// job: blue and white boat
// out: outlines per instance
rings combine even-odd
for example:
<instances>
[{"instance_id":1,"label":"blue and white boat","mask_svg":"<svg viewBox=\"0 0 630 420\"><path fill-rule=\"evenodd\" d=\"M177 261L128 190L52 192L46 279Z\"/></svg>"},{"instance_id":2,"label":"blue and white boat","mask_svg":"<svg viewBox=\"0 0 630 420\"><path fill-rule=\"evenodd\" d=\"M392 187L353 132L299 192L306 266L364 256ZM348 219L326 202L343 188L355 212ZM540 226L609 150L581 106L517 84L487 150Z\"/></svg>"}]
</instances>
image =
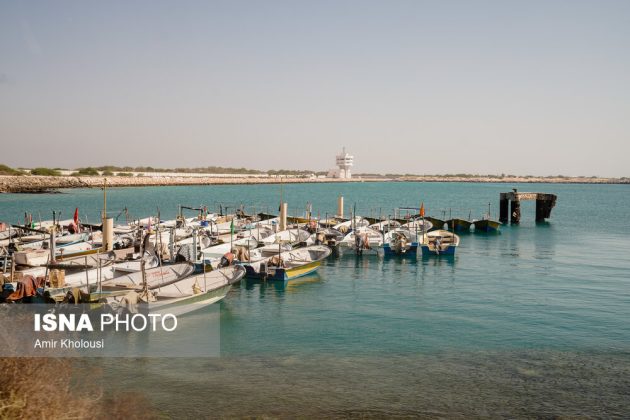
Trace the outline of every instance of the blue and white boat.
<instances>
[{"instance_id":1,"label":"blue and white boat","mask_svg":"<svg viewBox=\"0 0 630 420\"><path fill-rule=\"evenodd\" d=\"M421 238L422 233L417 233L416 231L405 228L398 228L387 232L384 236L384 240L382 249L385 256L390 255L399 255L416 256L417 254L419 243L419 238Z\"/></svg>"},{"instance_id":2,"label":"blue and white boat","mask_svg":"<svg viewBox=\"0 0 630 420\"><path fill-rule=\"evenodd\" d=\"M436 231L429 232L423 235L420 244L423 257L435 255L436 256L444 255L449 256L455 255L456 248L459 246L460 240L459 236L452 232L445 230L434 230Z\"/></svg>"},{"instance_id":3,"label":"blue and white boat","mask_svg":"<svg viewBox=\"0 0 630 420\"><path fill-rule=\"evenodd\" d=\"M352 253L357 255L370 254L377 255L383 247L383 234L376 230L365 227L359 227L346 235L339 245L339 251L340 255L343 255Z\"/></svg>"}]
</instances>

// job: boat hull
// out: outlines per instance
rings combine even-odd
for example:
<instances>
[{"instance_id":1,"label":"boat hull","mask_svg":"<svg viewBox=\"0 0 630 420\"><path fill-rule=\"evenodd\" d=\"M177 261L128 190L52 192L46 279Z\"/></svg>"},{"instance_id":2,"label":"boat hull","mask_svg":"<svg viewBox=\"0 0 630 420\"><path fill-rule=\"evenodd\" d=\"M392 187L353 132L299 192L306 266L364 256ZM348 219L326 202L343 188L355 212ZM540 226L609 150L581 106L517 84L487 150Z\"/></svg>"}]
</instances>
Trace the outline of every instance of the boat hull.
<instances>
[{"instance_id":1,"label":"boat hull","mask_svg":"<svg viewBox=\"0 0 630 420\"><path fill-rule=\"evenodd\" d=\"M500 230L501 223L496 221L490 220L480 220L473 223L475 227L475 232L483 232L490 233L499 232Z\"/></svg>"},{"instance_id":2,"label":"boat hull","mask_svg":"<svg viewBox=\"0 0 630 420\"><path fill-rule=\"evenodd\" d=\"M432 227L428 231L444 229L443 228L445 221L443 220L432 217L425 217L424 219L432 224Z\"/></svg>"},{"instance_id":3,"label":"boat hull","mask_svg":"<svg viewBox=\"0 0 630 420\"><path fill-rule=\"evenodd\" d=\"M457 246L455 245L449 245L447 248L440 251L439 252L435 250L430 249L428 245L424 245L419 246L421 247L422 256L424 257L431 256L454 256Z\"/></svg>"},{"instance_id":4,"label":"boat hull","mask_svg":"<svg viewBox=\"0 0 630 420\"><path fill-rule=\"evenodd\" d=\"M231 287L231 284L227 284L219 288L207 292L175 299L171 299L164 301L151 302L147 305L150 313L163 314L172 314L176 316L179 316L193 312L209 306L224 299Z\"/></svg>"},{"instance_id":5,"label":"boat hull","mask_svg":"<svg viewBox=\"0 0 630 420\"><path fill-rule=\"evenodd\" d=\"M472 222L466 220L460 219L452 219L447 221L446 222L449 231L450 230L459 233L464 232L469 232L472 224Z\"/></svg>"},{"instance_id":6,"label":"boat hull","mask_svg":"<svg viewBox=\"0 0 630 420\"><path fill-rule=\"evenodd\" d=\"M314 261L298 267L291 268L273 267L269 267L266 272L257 272L250 266L245 266L246 270L246 278L276 281L282 281L286 282L305 276L314 272L320 267L322 261Z\"/></svg>"},{"instance_id":7,"label":"boat hull","mask_svg":"<svg viewBox=\"0 0 630 420\"><path fill-rule=\"evenodd\" d=\"M414 242L407 247L401 250L396 249L391 247L390 244L384 244L383 248L383 252L385 256L392 256L396 255L409 256L416 256L418 251L419 244Z\"/></svg>"},{"instance_id":8,"label":"boat hull","mask_svg":"<svg viewBox=\"0 0 630 420\"><path fill-rule=\"evenodd\" d=\"M381 247L380 244L376 244L369 247L371 248L364 248L359 250L354 246L343 246L343 244L337 247L339 256L354 255L379 255Z\"/></svg>"},{"instance_id":9,"label":"boat hull","mask_svg":"<svg viewBox=\"0 0 630 420\"><path fill-rule=\"evenodd\" d=\"M456 248L459 246L460 240L459 236L452 232L445 230L435 230L437 231L430 232L424 235L420 244L422 255L423 257L434 256L451 256L455 255ZM440 245L438 250L436 247L437 239L440 239Z\"/></svg>"}]
</instances>

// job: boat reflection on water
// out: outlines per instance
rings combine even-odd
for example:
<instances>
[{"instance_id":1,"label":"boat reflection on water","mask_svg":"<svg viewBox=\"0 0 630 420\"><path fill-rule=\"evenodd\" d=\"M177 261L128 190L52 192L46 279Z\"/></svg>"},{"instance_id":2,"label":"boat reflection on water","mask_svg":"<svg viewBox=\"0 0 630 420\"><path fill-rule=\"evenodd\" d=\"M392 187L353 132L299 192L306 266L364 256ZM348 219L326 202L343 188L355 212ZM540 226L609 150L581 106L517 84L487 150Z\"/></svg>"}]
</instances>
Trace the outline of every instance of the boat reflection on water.
<instances>
[{"instance_id":1,"label":"boat reflection on water","mask_svg":"<svg viewBox=\"0 0 630 420\"><path fill-rule=\"evenodd\" d=\"M284 289L278 289L283 290L287 292L297 292L301 287L306 286L310 284L321 283L322 279L318 272L313 272L315 273L308 274L290 282L284 284Z\"/></svg>"},{"instance_id":2,"label":"boat reflection on water","mask_svg":"<svg viewBox=\"0 0 630 420\"><path fill-rule=\"evenodd\" d=\"M311 284L323 282L319 272L314 272L288 282L266 281L261 279L249 278L241 283L241 288L250 291L254 291L258 290L262 297L266 291L273 291L294 292L298 291L301 286Z\"/></svg>"},{"instance_id":3,"label":"boat reflection on water","mask_svg":"<svg viewBox=\"0 0 630 420\"><path fill-rule=\"evenodd\" d=\"M430 256L421 256L421 262L422 266L429 266L434 267L447 266L454 267L457 260L456 255L445 255L440 255L440 258L433 258Z\"/></svg>"}]
</instances>

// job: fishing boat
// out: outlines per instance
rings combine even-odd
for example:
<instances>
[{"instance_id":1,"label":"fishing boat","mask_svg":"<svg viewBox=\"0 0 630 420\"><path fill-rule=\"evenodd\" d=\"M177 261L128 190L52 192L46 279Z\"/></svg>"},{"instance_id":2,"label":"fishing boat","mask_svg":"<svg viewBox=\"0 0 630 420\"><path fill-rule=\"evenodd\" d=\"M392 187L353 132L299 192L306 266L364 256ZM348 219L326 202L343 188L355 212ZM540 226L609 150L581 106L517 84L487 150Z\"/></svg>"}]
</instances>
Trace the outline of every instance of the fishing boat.
<instances>
[{"instance_id":1,"label":"fishing boat","mask_svg":"<svg viewBox=\"0 0 630 420\"><path fill-rule=\"evenodd\" d=\"M343 239L345 235L342 233L332 228L321 228L311 235L311 239L314 244L319 245L325 245L331 248L335 248Z\"/></svg>"},{"instance_id":2,"label":"fishing boat","mask_svg":"<svg viewBox=\"0 0 630 420\"><path fill-rule=\"evenodd\" d=\"M415 256L417 253L419 242L419 235L417 231L413 229L403 228L398 228L385 233L382 249L384 255L406 255Z\"/></svg>"},{"instance_id":3,"label":"fishing boat","mask_svg":"<svg viewBox=\"0 0 630 420\"><path fill-rule=\"evenodd\" d=\"M233 285L242 279L245 275L246 271L244 267L237 265L219 269L198 275L185 278L177 282L154 289L153 300L149 300L148 307L150 313L171 314L179 316L198 310L223 300Z\"/></svg>"},{"instance_id":4,"label":"fishing boat","mask_svg":"<svg viewBox=\"0 0 630 420\"><path fill-rule=\"evenodd\" d=\"M433 227L433 223L423 218L418 218L403 224L402 227L416 232L421 233L430 231Z\"/></svg>"},{"instance_id":5,"label":"fishing boat","mask_svg":"<svg viewBox=\"0 0 630 420\"><path fill-rule=\"evenodd\" d=\"M177 263L169 265L147 269L136 272L130 273L125 275L103 280L94 283L90 285L90 290L94 291L100 288L104 290L133 289L143 288L143 282L146 281L149 290L165 285L174 283L193 274L195 267L193 263Z\"/></svg>"},{"instance_id":6,"label":"fishing boat","mask_svg":"<svg viewBox=\"0 0 630 420\"><path fill-rule=\"evenodd\" d=\"M58 236L54 239L57 245L62 245L75 243L79 242L88 241L90 236L87 232L82 233L70 234Z\"/></svg>"},{"instance_id":7,"label":"fishing boat","mask_svg":"<svg viewBox=\"0 0 630 420\"><path fill-rule=\"evenodd\" d=\"M87 242L88 235L80 234L78 236L72 235L68 235L73 237L74 241L63 241L60 243L57 242L57 238L55 238L55 242L57 250L61 249L66 248L66 252L80 250L86 250L92 248L91 244ZM39 239L41 240L20 244L20 248L25 250L30 249L46 249L50 244L50 238Z\"/></svg>"},{"instance_id":8,"label":"fishing boat","mask_svg":"<svg viewBox=\"0 0 630 420\"><path fill-rule=\"evenodd\" d=\"M134 283L125 284L119 283L117 289L110 289L102 293L100 297L106 296L106 301L113 310L124 308L131 312L138 310L161 314L170 314L180 316L206 307L224 299L233 284L241 280L246 272L245 267L235 265L196 275L173 279L163 279L157 278L147 279L146 284L138 285ZM137 309L133 303L138 302L139 306Z\"/></svg>"},{"instance_id":9,"label":"fishing boat","mask_svg":"<svg viewBox=\"0 0 630 420\"><path fill-rule=\"evenodd\" d=\"M126 261L118 263L113 266L114 277L128 273L132 273L141 271L143 261L139 259L136 260ZM159 260L158 256L154 253L149 253L145 252L144 263L146 269L154 268L159 266Z\"/></svg>"},{"instance_id":10,"label":"fishing boat","mask_svg":"<svg viewBox=\"0 0 630 420\"><path fill-rule=\"evenodd\" d=\"M339 245L339 250L341 255L351 252L360 255L365 253L370 254L378 254L383 244L383 237L382 233L367 227L359 227L346 235Z\"/></svg>"},{"instance_id":11,"label":"fishing boat","mask_svg":"<svg viewBox=\"0 0 630 420\"><path fill-rule=\"evenodd\" d=\"M6 223L0 222L0 241L8 240L13 237L18 235L22 231L19 229L13 228L10 224Z\"/></svg>"},{"instance_id":12,"label":"fishing boat","mask_svg":"<svg viewBox=\"0 0 630 420\"><path fill-rule=\"evenodd\" d=\"M432 229L436 230L444 228L445 220L433 217L427 216L423 218L425 219L424 220L431 223L432 225Z\"/></svg>"},{"instance_id":13,"label":"fishing boat","mask_svg":"<svg viewBox=\"0 0 630 420\"><path fill-rule=\"evenodd\" d=\"M325 227L331 227L331 228L341 223L348 221L349 220L345 218L335 217L329 217L321 219L318 222L320 226Z\"/></svg>"},{"instance_id":14,"label":"fishing boat","mask_svg":"<svg viewBox=\"0 0 630 420\"><path fill-rule=\"evenodd\" d=\"M25 248L26 249L14 253L13 258L16 265L32 266L38 266L46 264L52 259L50 257L51 253L50 249L40 247L36 248ZM65 245L56 249L55 258L61 257L68 258L80 256L98 252L98 250L93 249L92 245L86 242L79 242L77 243Z\"/></svg>"},{"instance_id":15,"label":"fishing boat","mask_svg":"<svg viewBox=\"0 0 630 420\"><path fill-rule=\"evenodd\" d=\"M140 227L136 225L115 225L113 228L113 233L116 234L131 234L135 232L140 229Z\"/></svg>"},{"instance_id":16,"label":"fishing boat","mask_svg":"<svg viewBox=\"0 0 630 420\"><path fill-rule=\"evenodd\" d=\"M401 222L396 220L390 220L392 219L388 220L384 220L378 221L369 225L368 227L375 230L382 232L386 232L400 227L401 226Z\"/></svg>"},{"instance_id":17,"label":"fishing boat","mask_svg":"<svg viewBox=\"0 0 630 420\"><path fill-rule=\"evenodd\" d=\"M305 225L311 222L312 221L316 222L315 218L303 217L291 216L287 216L287 222L293 224L300 224Z\"/></svg>"},{"instance_id":18,"label":"fishing boat","mask_svg":"<svg viewBox=\"0 0 630 420\"><path fill-rule=\"evenodd\" d=\"M204 259L211 259L220 258L224 255L229 252L233 249L237 247L243 247L252 250L260 246L258 241L255 237L251 236L246 238L236 239L231 242L227 242L202 249L201 252Z\"/></svg>"},{"instance_id":19,"label":"fishing boat","mask_svg":"<svg viewBox=\"0 0 630 420\"><path fill-rule=\"evenodd\" d=\"M280 242L280 243L262 246L258 248L248 250L244 248L235 248L235 259L240 262L247 263L259 262L268 258L294 249L292 245L288 243L284 243ZM213 267L218 267L221 261L218 257L204 259L205 264L207 264Z\"/></svg>"},{"instance_id":20,"label":"fishing boat","mask_svg":"<svg viewBox=\"0 0 630 420\"><path fill-rule=\"evenodd\" d=\"M45 289L46 293L51 299L59 301L63 299L68 292L74 289L79 289L92 294L99 293L103 290L117 290L125 288L116 285L142 284L143 278L143 272L136 272L128 273L114 277L115 270L112 265L105 268L88 270L69 275L63 276L62 282L53 282L54 279L50 276L45 280L50 285ZM184 278L192 274L195 269L194 265L189 263L179 263L166 266L147 269L145 271L145 275L147 279L158 279L162 281L171 281ZM98 296L94 298L98 301Z\"/></svg>"},{"instance_id":21,"label":"fishing boat","mask_svg":"<svg viewBox=\"0 0 630 420\"><path fill-rule=\"evenodd\" d=\"M48 268L53 269L60 269L72 271L90 269L102 268L110 266L115 262L117 257L115 251L103 252L80 256L69 256L65 255L56 257L55 262L48 265Z\"/></svg>"},{"instance_id":22,"label":"fishing boat","mask_svg":"<svg viewBox=\"0 0 630 420\"><path fill-rule=\"evenodd\" d=\"M480 232L493 233L498 232L502 223L491 218L491 202L488 205L488 212L482 216L481 220L473 220L474 230L476 232Z\"/></svg>"},{"instance_id":23,"label":"fishing boat","mask_svg":"<svg viewBox=\"0 0 630 420\"><path fill-rule=\"evenodd\" d=\"M234 218L227 220L227 217L221 217L219 220L213 223L213 230L219 235L224 235L229 234L233 231L235 232L239 230L238 223L238 219Z\"/></svg>"},{"instance_id":24,"label":"fishing boat","mask_svg":"<svg viewBox=\"0 0 630 420\"><path fill-rule=\"evenodd\" d=\"M38 234L23 235L19 237L19 242L24 245L29 244L36 243L40 243L41 241L48 240L50 234L46 233L36 233Z\"/></svg>"},{"instance_id":25,"label":"fishing boat","mask_svg":"<svg viewBox=\"0 0 630 420\"><path fill-rule=\"evenodd\" d=\"M311 233L303 229L298 228L296 229L290 229L278 232L267 237L262 240L263 245L267 245L276 244L280 242L284 243L288 243L294 245L307 241L311 235Z\"/></svg>"},{"instance_id":26,"label":"fishing boat","mask_svg":"<svg viewBox=\"0 0 630 420\"><path fill-rule=\"evenodd\" d=\"M13 260L16 265L20 265L33 267L47 264L50 260L50 251L45 249L32 249L13 253Z\"/></svg>"},{"instance_id":27,"label":"fishing boat","mask_svg":"<svg viewBox=\"0 0 630 420\"><path fill-rule=\"evenodd\" d=\"M323 245L313 245L306 247L283 252L278 255L272 256L259 261L241 264L245 267L247 273L246 277L256 279L282 281L286 282L306 275L312 273L318 269L322 261L330 255L331 249Z\"/></svg>"},{"instance_id":28,"label":"fishing boat","mask_svg":"<svg viewBox=\"0 0 630 420\"><path fill-rule=\"evenodd\" d=\"M21 277L29 275L34 277L45 276L52 270L63 270L66 276L79 272L84 273L99 267L104 268L111 266L116 260L115 252L97 253L80 256L57 256L54 261L50 261L49 252L41 249L42 253L39 261L31 260L33 263L41 262L41 264L29 265L23 263L23 261L16 261L14 274ZM85 278L85 273L82 277Z\"/></svg>"},{"instance_id":29,"label":"fishing boat","mask_svg":"<svg viewBox=\"0 0 630 420\"><path fill-rule=\"evenodd\" d=\"M263 239L270 235L274 233L273 230L272 223L267 223L267 220L262 222L257 222L243 226L245 227L237 233L237 237L253 236L259 239Z\"/></svg>"},{"instance_id":30,"label":"fishing boat","mask_svg":"<svg viewBox=\"0 0 630 420\"><path fill-rule=\"evenodd\" d=\"M168 227L156 229L151 228L151 241L154 243L162 242L160 243L169 243L170 239L171 241L174 234L174 241L177 242L190 238L193 234L193 228L188 226L181 228L168 228Z\"/></svg>"},{"instance_id":31,"label":"fishing boat","mask_svg":"<svg viewBox=\"0 0 630 420\"><path fill-rule=\"evenodd\" d=\"M472 224L472 222L470 221L458 218L454 218L447 220L446 223L448 229L454 232L469 232Z\"/></svg>"},{"instance_id":32,"label":"fishing boat","mask_svg":"<svg viewBox=\"0 0 630 420\"><path fill-rule=\"evenodd\" d=\"M253 261L268 257L279 254L283 252L293 250L294 246L287 242L279 242L274 244L264 245L258 248L251 252L250 260Z\"/></svg>"},{"instance_id":33,"label":"fishing boat","mask_svg":"<svg viewBox=\"0 0 630 420\"><path fill-rule=\"evenodd\" d=\"M486 232L488 233L499 232L502 223L498 221L484 218L485 219L477 220L473 221L474 229L475 232Z\"/></svg>"},{"instance_id":34,"label":"fishing boat","mask_svg":"<svg viewBox=\"0 0 630 420\"><path fill-rule=\"evenodd\" d=\"M345 221L333 226L333 228L343 233L351 230L352 229L357 229L361 227L368 227L370 224L369 220L363 218L358 216L357 216L352 219Z\"/></svg>"},{"instance_id":35,"label":"fishing boat","mask_svg":"<svg viewBox=\"0 0 630 420\"><path fill-rule=\"evenodd\" d=\"M276 219L278 219L278 215L276 214L267 213L263 212L260 212L256 214L252 216L253 215L245 215L247 216L245 217L254 218L261 222L268 221Z\"/></svg>"},{"instance_id":36,"label":"fishing boat","mask_svg":"<svg viewBox=\"0 0 630 420\"><path fill-rule=\"evenodd\" d=\"M438 255L454 255L455 251L459 244L460 240L459 236L452 232L445 230L434 230L423 235L420 244L423 256Z\"/></svg>"}]
</instances>

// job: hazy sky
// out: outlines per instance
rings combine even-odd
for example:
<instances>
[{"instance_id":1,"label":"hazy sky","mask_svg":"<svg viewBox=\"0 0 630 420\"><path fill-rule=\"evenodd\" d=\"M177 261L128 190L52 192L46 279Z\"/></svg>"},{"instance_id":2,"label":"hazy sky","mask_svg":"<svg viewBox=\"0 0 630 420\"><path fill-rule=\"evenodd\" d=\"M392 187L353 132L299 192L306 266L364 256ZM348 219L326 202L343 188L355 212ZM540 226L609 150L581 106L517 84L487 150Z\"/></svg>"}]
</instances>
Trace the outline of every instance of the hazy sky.
<instances>
[{"instance_id":1,"label":"hazy sky","mask_svg":"<svg viewBox=\"0 0 630 420\"><path fill-rule=\"evenodd\" d=\"M325 170L334 166L334 156L344 145L355 157L355 172L562 174L569 175L630 176L630 1L510 1L320 1L0 1L0 162L14 166L152 165L157 167L230 166L264 169L283 168Z\"/></svg>"}]
</instances>

